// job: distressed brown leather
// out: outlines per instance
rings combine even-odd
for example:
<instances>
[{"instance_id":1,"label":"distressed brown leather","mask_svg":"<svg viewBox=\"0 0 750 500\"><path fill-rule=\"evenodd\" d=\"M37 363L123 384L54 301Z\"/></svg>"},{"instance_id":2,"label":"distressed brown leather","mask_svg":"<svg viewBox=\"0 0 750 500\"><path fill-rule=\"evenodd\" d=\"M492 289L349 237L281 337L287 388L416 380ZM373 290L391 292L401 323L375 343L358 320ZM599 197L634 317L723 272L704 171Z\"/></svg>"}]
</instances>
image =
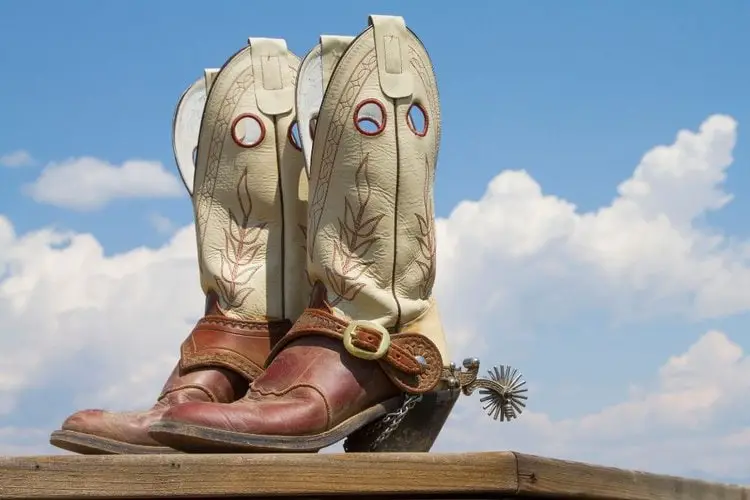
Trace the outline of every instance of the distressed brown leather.
<instances>
[{"instance_id":1,"label":"distressed brown leather","mask_svg":"<svg viewBox=\"0 0 750 500\"><path fill-rule=\"evenodd\" d=\"M205 402L193 402L174 406L164 413L162 421L176 422L248 434L302 436L323 432L374 405L401 394L410 379L421 381L409 387L408 391L423 392L434 388L442 372L442 362L436 347L429 340L418 343L420 350L415 353L413 339L425 337L415 333L393 334L391 348L385 359L374 361L353 357L344 347L341 333L348 323L333 316L327 304L318 298L325 295L314 289L313 296L314 303L303 316L301 326L292 330L280 343L264 373L254 380L246 396L232 404L216 404ZM382 334L374 330L364 328L358 331L358 347L375 352ZM420 355L439 360L434 365L437 376L433 375L432 362L426 370L420 366L418 375L399 371L399 366L413 372L420 363L412 363L398 357Z\"/></svg>"},{"instance_id":2,"label":"distressed brown leather","mask_svg":"<svg viewBox=\"0 0 750 500\"><path fill-rule=\"evenodd\" d=\"M173 370L156 404L148 410L138 411L112 412L99 409L89 409L76 412L63 422L61 429L104 438L132 445L151 446L160 446L160 444L151 438L147 431L150 425L159 420L167 409L178 404L194 401L205 401L219 403L230 403L245 394L248 383L243 376L224 368L206 368L186 373L181 371L178 364Z\"/></svg>"},{"instance_id":3,"label":"distressed brown leather","mask_svg":"<svg viewBox=\"0 0 750 500\"><path fill-rule=\"evenodd\" d=\"M180 366L184 370L189 370L206 367L224 367L239 373L249 380L255 379L261 372L271 349L293 325L287 320L270 322L260 321L243 321L231 319L218 315L207 315L199 321L189 336L182 344Z\"/></svg>"},{"instance_id":4,"label":"distressed brown leather","mask_svg":"<svg viewBox=\"0 0 750 500\"><path fill-rule=\"evenodd\" d=\"M428 339L420 333L407 332L407 333L390 334L390 345L384 356L377 361L393 383L406 392L417 394L427 392L435 388L439 381L442 373L442 360L438 348ZM323 336L343 342L343 334L349 323L335 316L323 308L308 308L300 317L286 336L278 343L269 356L269 362L290 343L297 339L309 336ZM383 341L382 333L366 326L357 326L352 335L352 344L365 351L375 353ZM421 356L425 361L425 365L419 362L416 356Z\"/></svg>"},{"instance_id":5,"label":"distressed brown leather","mask_svg":"<svg viewBox=\"0 0 750 500\"><path fill-rule=\"evenodd\" d=\"M76 412L64 421L62 429L108 439L132 445L151 446L161 445L148 435L149 426L160 419L166 410L176 405L192 402L229 403L237 400L246 394L249 382L260 374L266 358L273 345L291 326L290 321L264 322L237 321L221 316L216 304L215 296L211 296L207 301L207 314L197 324L182 346L182 358L168 378L155 405L146 411L113 412L96 409Z\"/></svg>"}]
</instances>

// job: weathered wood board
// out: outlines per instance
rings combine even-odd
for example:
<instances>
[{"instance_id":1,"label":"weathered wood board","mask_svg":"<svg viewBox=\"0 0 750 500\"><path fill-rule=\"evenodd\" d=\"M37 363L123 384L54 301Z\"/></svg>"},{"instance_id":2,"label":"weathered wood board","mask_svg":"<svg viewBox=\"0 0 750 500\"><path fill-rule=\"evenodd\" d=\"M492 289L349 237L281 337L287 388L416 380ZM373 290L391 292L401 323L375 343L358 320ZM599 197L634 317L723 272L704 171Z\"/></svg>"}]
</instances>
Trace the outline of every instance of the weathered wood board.
<instances>
[{"instance_id":1,"label":"weathered wood board","mask_svg":"<svg viewBox=\"0 0 750 500\"><path fill-rule=\"evenodd\" d=\"M541 498L615 500L750 500L750 488L719 484L556 460L510 452L460 454L390 454L234 455L78 456L0 457L0 499L150 498L284 498L305 496L309 498L419 498L426 499L453 498Z\"/></svg>"}]
</instances>

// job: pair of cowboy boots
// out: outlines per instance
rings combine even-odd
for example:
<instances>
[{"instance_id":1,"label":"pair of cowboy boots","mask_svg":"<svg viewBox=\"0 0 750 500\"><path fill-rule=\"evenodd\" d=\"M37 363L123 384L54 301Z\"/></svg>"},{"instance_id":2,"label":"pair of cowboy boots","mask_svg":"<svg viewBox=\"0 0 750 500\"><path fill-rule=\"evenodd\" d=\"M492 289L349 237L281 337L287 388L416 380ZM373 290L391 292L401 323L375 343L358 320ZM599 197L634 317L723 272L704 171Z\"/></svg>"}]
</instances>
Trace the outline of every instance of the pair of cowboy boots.
<instances>
[{"instance_id":1,"label":"pair of cowboy boots","mask_svg":"<svg viewBox=\"0 0 750 500\"><path fill-rule=\"evenodd\" d=\"M432 293L436 265L433 184L440 134L440 109L434 72L425 48L400 17L370 16L368 28L356 37L324 37L301 63L281 39L252 39L217 71L206 71L205 104L198 134L194 178L184 175L194 208L201 285L207 299L205 314L181 346L181 357L151 410L119 413L87 409L70 416L51 438L51 444L77 453L116 453L317 451L344 439L347 451L429 451L456 399L456 380L448 380L446 341Z\"/></svg>"}]
</instances>

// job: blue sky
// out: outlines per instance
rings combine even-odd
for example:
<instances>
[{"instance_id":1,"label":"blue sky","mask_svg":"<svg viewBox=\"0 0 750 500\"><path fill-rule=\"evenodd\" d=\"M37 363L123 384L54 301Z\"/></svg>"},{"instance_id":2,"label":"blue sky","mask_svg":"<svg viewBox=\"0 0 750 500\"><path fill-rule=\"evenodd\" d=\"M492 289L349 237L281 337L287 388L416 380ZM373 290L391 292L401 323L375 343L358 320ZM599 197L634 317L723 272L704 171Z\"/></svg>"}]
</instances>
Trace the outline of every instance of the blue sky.
<instances>
[{"instance_id":1,"label":"blue sky","mask_svg":"<svg viewBox=\"0 0 750 500\"><path fill-rule=\"evenodd\" d=\"M0 2L0 60L5 76L0 84L0 116L5 124L0 139L0 156L24 149L36 160L24 168L0 168L0 211L21 235L47 227L94 235L108 257L123 254L143 245L156 249L173 241L176 232L156 230L151 220L155 214L170 220L176 230L193 221L188 195L114 200L97 210L81 211L34 201L26 188L48 164L88 155L117 165L136 159L160 162L176 175L171 148L171 118L179 94L208 67L218 67L251 36L283 37L300 57L324 34L358 34L370 13L400 14L428 47L436 69L442 102L443 135L436 189L437 216L447 219L460 201L481 199L490 181L504 171L525 171L547 194L575 205L579 214L595 214L618 196L617 185L631 177L644 154L657 145L672 145L679 130L696 131L711 114L729 115L738 123L734 162L721 189L735 198L719 210L702 210L689 222L691 230L724 237L721 246L734 255L745 251L750 232L744 216L750 209L750 141L743 125L750 122L750 70L745 60L750 41L750 4L741 0L664 2L643 4L622 1L430 3L377 2L267 3L224 1L208 10L206 2L103 2L78 0L66 2ZM503 307L512 312L493 323L491 313L483 313L489 327L506 328L497 344L487 343L488 357L515 363L541 385L534 409L557 419L576 418L623 401L634 384L650 388L660 367L715 328L748 351L747 309L740 305L725 313L689 313L692 306L660 308L666 292L649 281L629 287L626 298L617 287L576 287L576 281L560 282L559 288L542 292L546 275L540 271L546 257L518 277L518 294ZM38 381L14 411L0 417L0 426L19 426L38 408L28 399L53 391L53 381ZM549 302L537 302L536 292L551 297L592 294L592 299L547 315ZM45 430L76 407L57 392L54 416L34 418L34 425ZM750 480L750 470L722 473L687 462L679 472ZM90 353L85 347L51 362L70 369ZM723 419L709 431L723 434L750 424ZM565 450L562 454L597 460L598 454ZM699 296L692 287L674 296ZM459 316L449 311L450 323L461 323ZM627 457L611 457L629 466Z\"/></svg>"}]
</instances>

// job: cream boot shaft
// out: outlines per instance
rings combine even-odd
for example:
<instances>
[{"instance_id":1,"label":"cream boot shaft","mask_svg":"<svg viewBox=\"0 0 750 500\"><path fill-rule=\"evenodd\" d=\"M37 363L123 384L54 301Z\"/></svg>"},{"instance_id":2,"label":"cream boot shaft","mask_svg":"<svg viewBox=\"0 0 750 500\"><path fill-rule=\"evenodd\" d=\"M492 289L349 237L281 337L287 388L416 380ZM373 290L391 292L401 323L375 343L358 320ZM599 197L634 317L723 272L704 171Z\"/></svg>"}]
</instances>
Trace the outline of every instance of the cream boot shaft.
<instances>
[{"instance_id":1,"label":"cream boot shaft","mask_svg":"<svg viewBox=\"0 0 750 500\"><path fill-rule=\"evenodd\" d=\"M394 332L418 330L434 342L447 365L449 359L445 337L432 293L436 269L433 185L440 138L440 109L436 82L431 62L422 45L399 17L370 16L372 27L354 41L339 62L330 80L318 115L310 163L310 200L308 220L308 271L311 281L319 280L326 285L330 305L340 318L372 321ZM422 116L422 122L411 117Z\"/></svg>"},{"instance_id":2,"label":"cream boot shaft","mask_svg":"<svg viewBox=\"0 0 750 500\"><path fill-rule=\"evenodd\" d=\"M201 284L205 294L216 293L221 312L229 318L241 320L294 320L305 307L309 296L309 285L305 275L305 244L307 201L307 179L304 173L304 161L296 130L294 89L299 59L287 50L285 41L274 39L250 39L249 45L231 58L214 78L207 99L197 151L194 203Z\"/></svg>"}]
</instances>

